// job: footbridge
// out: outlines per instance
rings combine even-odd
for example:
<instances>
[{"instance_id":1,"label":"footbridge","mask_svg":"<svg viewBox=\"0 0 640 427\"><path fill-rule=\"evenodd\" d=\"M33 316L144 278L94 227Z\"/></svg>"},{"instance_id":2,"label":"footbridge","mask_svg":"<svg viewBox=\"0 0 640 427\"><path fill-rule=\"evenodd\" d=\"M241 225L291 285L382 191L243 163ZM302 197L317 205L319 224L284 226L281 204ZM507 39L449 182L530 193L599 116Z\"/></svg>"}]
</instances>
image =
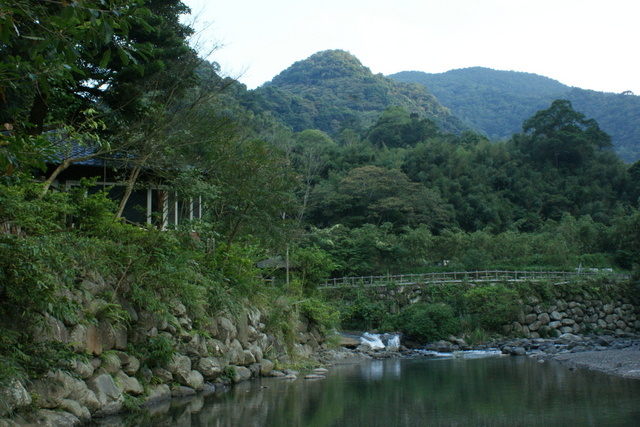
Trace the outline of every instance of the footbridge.
<instances>
[{"instance_id":1,"label":"footbridge","mask_svg":"<svg viewBox=\"0 0 640 427\"><path fill-rule=\"evenodd\" d=\"M517 271L495 270L485 270L483 271L443 272L432 273L349 277L330 279L326 283L319 285L320 289L347 287L370 287L394 285L398 286L413 285L440 285L461 283L498 283L521 282L539 282L559 284L593 279L597 277L608 277L623 278L627 277L608 271Z\"/></svg>"}]
</instances>

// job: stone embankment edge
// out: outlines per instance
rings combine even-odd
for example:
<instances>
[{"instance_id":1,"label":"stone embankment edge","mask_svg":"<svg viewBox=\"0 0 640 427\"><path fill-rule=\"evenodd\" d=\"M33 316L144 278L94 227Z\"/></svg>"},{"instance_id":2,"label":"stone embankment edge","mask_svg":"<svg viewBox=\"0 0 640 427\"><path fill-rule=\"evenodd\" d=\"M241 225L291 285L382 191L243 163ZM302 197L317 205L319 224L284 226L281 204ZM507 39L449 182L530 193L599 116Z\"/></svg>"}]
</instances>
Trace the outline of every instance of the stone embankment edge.
<instances>
[{"instance_id":1,"label":"stone embankment edge","mask_svg":"<svg viewBox=\"0 0 640 427\"><path fill-rule=\"evenodd\" d=\"M246 308L244 313L234 316L224 313L205 319L200 318L196 329L193 314L177 300L169 302L169 312L161 316L144 308L134 307L128 301L118 298L117 304L104 298L109 295L116 295L115 288L128 285L114 283L98 274L88 273L76 289L66 289L59 297L77 303L83 315L76 318L59 320L49 316L34 320L32 335L40 342L54 341L70 345L78 354L68 372L51 372L43 378L28 382L16 380L8 387L0 388L0 427L22 425L80 425L96 418L108 416L126 411L125 399L149 405L226 386L260 376L288 375L274 369L276 364L285 365L290 362L290 349L268 330L266 313L257 308ZM294 353L302 358L307 358L325 346L325 336L302 316L294 327ZM140 347L148 346L150 341L171 343L177 353L167 360L149 364L138 356ZM124 316L130 320L126 323L121 321Z\"/></svg>"}]
</instances>

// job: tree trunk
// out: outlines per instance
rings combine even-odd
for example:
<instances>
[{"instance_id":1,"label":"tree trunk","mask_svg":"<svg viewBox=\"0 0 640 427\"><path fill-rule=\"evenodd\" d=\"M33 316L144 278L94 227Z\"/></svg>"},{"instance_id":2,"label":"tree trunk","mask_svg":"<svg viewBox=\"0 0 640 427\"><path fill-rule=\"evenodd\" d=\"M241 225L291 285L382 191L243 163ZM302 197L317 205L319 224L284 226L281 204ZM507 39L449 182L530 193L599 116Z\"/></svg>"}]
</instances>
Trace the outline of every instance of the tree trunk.
<instances>
[{"instance_id":1,"label":"tree trunk","mask_svg":"<svg viewBox=\"0 0 640 427\"><path fill-rule=\"evenodd\" d=\"M56 168L47 179L44 183L42 190L39 196L40 199L45 196L52 184L59 175L62 172L70 166L74 162L70 159L66 159L60 164Z\"/></svg>"},{"instance_id":2,"label":"tree trunk","mask_svg":"<svg viewBox=\"0 0 640 427\"><path fill-rule=\"evenodd\" d=\"M138 177L141 170L141 166L136 165L132 170L128 180L125 192L120 202L120 204L115 216L115 221L119 220L122 216L124 209L129 198L133 190L133 188L136 182Z\"/></svg>"},{"instance_id":3,"label":"tree trunk","mask_svg":"<svg viewBox=\"0 0 640 427\"><path fill-rule=\"evenodd\" d=\"M32 127L27 130L30 135L39 135L43 133L44 127L44 122L48 113L49 109L46 99L45 94L42 93L39 87L36 87L36 91L32 106L30 111L29 122Z\"/></svg>"}]
</instances>

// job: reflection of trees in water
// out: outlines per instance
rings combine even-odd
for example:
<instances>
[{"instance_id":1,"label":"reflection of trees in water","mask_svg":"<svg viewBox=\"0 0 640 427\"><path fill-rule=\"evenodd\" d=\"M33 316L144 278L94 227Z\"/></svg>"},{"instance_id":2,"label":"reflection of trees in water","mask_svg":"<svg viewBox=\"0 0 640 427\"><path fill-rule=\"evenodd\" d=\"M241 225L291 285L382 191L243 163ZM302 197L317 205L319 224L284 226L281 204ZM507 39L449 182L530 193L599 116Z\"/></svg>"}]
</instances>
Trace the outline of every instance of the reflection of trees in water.
<instances>
[{"instance_id":1,"label":"reflection of trees in water","mask_svg":"<svg viewBox=\"0 0 640 427\"><path fill-rule=\"evenodd\" d=\"M220 426L341 426L374 425L417 425L421 423L451 425L544 425L549 424L586 425L626 425L638 418L637 397L640 393L640 382L587 371L571 371L565 366L552 363L541 363L525 357L499 357L501 358L417 360L386 359L332 367L327 379L286 381L281 379L262 379L238 384L228 392L196 397L186 402L173 401L147 408L147 415L154 418L142 420L140 415L127 421L123 419L122 425Z\"/></svg>"}]
</instances>

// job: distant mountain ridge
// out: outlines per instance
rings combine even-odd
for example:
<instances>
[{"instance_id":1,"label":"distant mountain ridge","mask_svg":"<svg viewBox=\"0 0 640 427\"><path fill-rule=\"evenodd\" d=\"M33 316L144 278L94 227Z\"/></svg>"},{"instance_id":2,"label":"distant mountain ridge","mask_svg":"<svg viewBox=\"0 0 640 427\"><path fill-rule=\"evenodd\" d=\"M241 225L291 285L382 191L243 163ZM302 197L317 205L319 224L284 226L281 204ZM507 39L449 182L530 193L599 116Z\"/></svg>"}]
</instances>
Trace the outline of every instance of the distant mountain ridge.
<instances>
[{"instance_id":1,"label":"distant mountain ridge","mask_svg":"<svg viewBox=\"0 0 640 427\"><path fill-rule=\"evenodd\" d=\"M521 131L523 122L538 111L547 109L555 99L571 100L574 109L597 121L602 129L612 136L615 152L628 163L640 160L640 97L635 95L606 93L571 87L550 78L531 73L495 70L481 67L465 68L434 74L417 71L406 71L387 76L374 74L353 55L343 50L325 50L293 64L264 85L251 91L250 99L245 106L255 111L267 112L296 132L308 129L319 129L335 137L346 129L358 132L367 130L387 108L397 106L434 121L441 130L458 134L469 129L484 134L493 140L504 140Z\"/></svg>"},{"instance_id":2,"label":"distant mountain ridge","mask_svg":"<svg viewBox=\"0 0 640 427\"><path fill-rule=\"evenodd\" d=\"M353 129L366 129L376 121L383 111L392 106L402 106L409 111L434 120L443 131L461 133L465 128L461 121L439 102L423 85L399 82L380 75L375 75L354 56L344 50L328 50L319 52L304 60L298 61L275 77L272 81L254 90L255 101L263 110L271 112L294 130L319 129L330 134L336 134L346 127Z\"/></svg>"},{"instance_id":3,"label":"distant mountain ridge","mask_svg":"<svg viewBox=\"0 0 640 427\"><path fill-rule=\"evenodd\" d=\"M640 159L640 97L634 95L607 93L571 87L549 78L535 74L511 71L503 71L480 67L474 67L433 74L417 71L405 71L387 76L400 82L422 84L459 118L467 126L485 134L492 139L507 139L514 133L520 132L523 121L532 116L535 112L548 107L554 99L566 99L572 102L574 109L597 121L603 130L612 136L615 150L626 162L633 162Z\"/></svg>"}]
</instances>

